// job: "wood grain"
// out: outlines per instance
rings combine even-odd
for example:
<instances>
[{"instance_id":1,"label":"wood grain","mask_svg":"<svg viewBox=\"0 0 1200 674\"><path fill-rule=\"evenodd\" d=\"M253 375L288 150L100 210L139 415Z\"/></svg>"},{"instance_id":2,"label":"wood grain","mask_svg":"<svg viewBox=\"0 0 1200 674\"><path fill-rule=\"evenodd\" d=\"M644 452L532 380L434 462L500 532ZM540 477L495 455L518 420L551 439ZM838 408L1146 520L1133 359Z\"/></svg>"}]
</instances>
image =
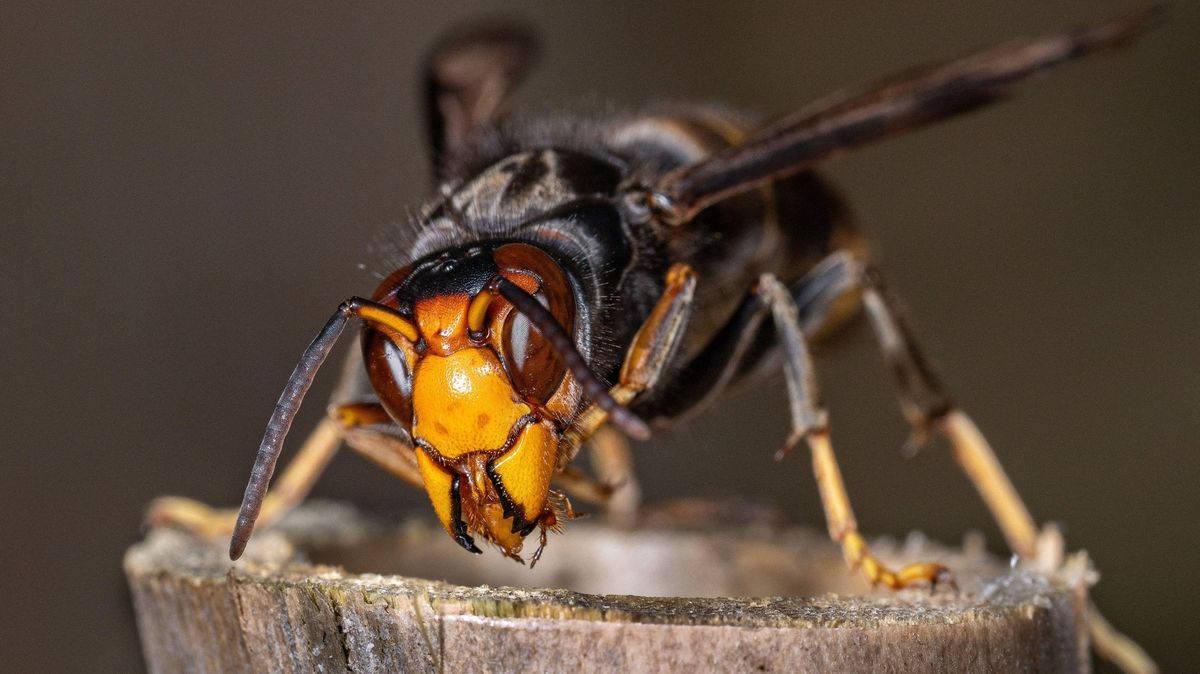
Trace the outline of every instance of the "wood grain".
<instances>
[{"instance_id":1,"label":"wood grain","mask_svg":"<svg viewBox=\"0 0 1200 674\"><path fill-rule=\"evenodd\" d=\"M632 531L585 522L572 522L565 535L553 538L542 562L533 572L487 550L482 558L468 555L421 517L399 526L381 524L338 504L311 503L255 537L241 562L228 562L222 541L204 542L173 530L157 529L127 552L124 566L131 587L146 660L151 672L395 672L628 671L1065 672L1090 670L1082 615L1092 574L1084 557L1077 555L1051 576L1006 565L985 554L978 542L953 551L912 536L904 543L874 542L883 559L894 563L934 557L955 569L958 590L873 592L845 566L823 534L696 507L674 511Z\"/></svg>"}]
</instances>

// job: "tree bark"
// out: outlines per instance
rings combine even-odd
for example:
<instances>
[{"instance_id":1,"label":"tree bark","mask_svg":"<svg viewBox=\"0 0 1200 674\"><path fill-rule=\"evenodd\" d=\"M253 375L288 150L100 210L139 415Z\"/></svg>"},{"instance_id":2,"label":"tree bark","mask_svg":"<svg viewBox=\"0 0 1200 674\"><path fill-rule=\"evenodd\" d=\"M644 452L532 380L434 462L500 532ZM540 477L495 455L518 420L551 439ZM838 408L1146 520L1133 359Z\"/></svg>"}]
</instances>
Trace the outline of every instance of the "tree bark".
<instances>
[{"instance_id":1,"label":"tree bark","mask_svg":"<svg viewBox=\"0 0 1200 674\"><path fill-rule=\"evenodd\" d=\"M1084 556L1075 556L1052 575L1011 568L984 553L979 542L951 551L912 536L904 544L875 543L877 553L888 563L935 559L952 567L958 589L870 591L822 533L765 523L743 512L698 503L677 509L630 531L585 521L570 522L564 536L555 536L533 572L488 549L481 558L467 554L424 517L398 527L381 525L341 505L314 503L299 509L273 529L257 533L242 562L228 562L224 541L205 542L176 531L158 529L128 551L124 565L133 596L145 656L151 672L441 672L586 671L953 672L1086 672L1090 669L1083 615L1092 574Z\"/></svg>"}]
</instances>

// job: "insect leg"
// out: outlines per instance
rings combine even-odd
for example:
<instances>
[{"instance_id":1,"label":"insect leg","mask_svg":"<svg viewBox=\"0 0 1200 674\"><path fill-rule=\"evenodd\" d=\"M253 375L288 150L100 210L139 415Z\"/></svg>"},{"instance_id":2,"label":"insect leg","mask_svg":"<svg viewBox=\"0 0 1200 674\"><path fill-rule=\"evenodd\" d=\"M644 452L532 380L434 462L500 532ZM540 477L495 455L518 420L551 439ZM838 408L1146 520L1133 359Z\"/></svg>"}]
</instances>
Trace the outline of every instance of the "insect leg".
<instances>
[{"instance_id":1,"label":"insect leg","mask_svg":"<svg viewBox=\"0 0 1200 674\"><path fill-rule=\"evenodd\" d=\"M381 404L372 402L339 404L330 408L329 413L338 423L342 430L345 442L350 448L396 477L416 487L425 487L418 469L411 440L407 434L395 424Z\"/></svg>"},{"instance_id":2,"label":"insect leg","mask_svg":"<svg viewBox=\"0 0 1200 674\"><path fill-rule=\"evenodd\" d=\"M592 438L589 446L592 468L599 481L609 487L610 494L604 505L604 514L609 521L621 526L631 526L635 520L640 501L641 491L635 476L631 449L628 441L622 434L611 428L600 428Z\"/></svg>"},{"instance_id":3,"label":"insect leg","mask_svg":"<svg viewBox=\"0 0 1200 674\"><path fill-rule=\"evenodd\" d=\"M771 309L758 293L747 293L733 315L699 354L671 375L670 381L662 382L654 399L637 409L649 419L678 420L696 411L707 408L723 397L777 371L779 367L776 331L764 323ZM790 286L798 308L801 326L808 343L818 342L835 333L857 313L862 264L855 252L843 250L831 254L815 266L799 281Z\"/></svg>"},{"instance_id":4,"label":"insect leg","mask_svg":"<svg viewBox=\"0 0 1200 674\"><path fill-rule=\"evenodd\" d=\"M904 317L897 299L886 288L881 271L873 267L866 273L863 304L884 359L896 384L901 407L914 432L907 446L916 448L925 441L931 429L944 433L951 442L955 458L993 514L1012 550L1025 558L1036 557L1038 530L1035 522L998 461L990 445L969 417L955 406L924 355Z\"/></svg>"},{"instance_id":5,"label":"insect leg","mask_svg":"<svg viewBox=\"0 0 1200 674\"><path fill-rule=\"evenodd\" d=\"M561 472L554 476L553 482L573 498L576 498L589 503L603 506L607 504L614 491L613 485L605 483L588 475L583 471L573 466L568 465Z\"/></svg>"},{"instance_id":6,"label":"insect leg","mask_svg":"<svg viewBox=\"0 0 1200 674\"><path fill-rule=\"evenodd\" d=\"M340 446L343 434L332 414L312 432L264 502L264 516L268 523L275 521L303 499ZM152 502L145 519L149 525L166 525L184 529L202 537L227 536L234 530L237 514L236 510L216 509L194 500L180 497L162 497ZM331 401L334 405L362 398L372 392L357 349L350 351L344 360Z\"/></svg>"},{"instance_id":7,"label":"insect leg","mask_svg":"<svg viewBox=\"0 0 1200 674\"><path fill-rule=\"evenodd\" d=\"M326 417L311 433L290 463L264 498L258 521L268 525L300 503L306 496L341 444L342 432L337 422ZM238 509L218 509L191 499L169 496L155 499L148 510L145 520L149 525L166 525L184 529L202 537L211 538L227 536L235 529L238 513Z\"/></svg>"},{"instance_id":8,"label":"insect leg","mask_svg":"<svg viewBox=\"0 0 1200 674\"><path fill-rule=\"evenodd\" d=\"M354 450L400 479L419 487L424 485L412 457L412 445L399 433L389 433L382 424L392 422L382 407L375 403L354 403L330 407L329 418L322 421L307 439L264 498L258 524L268 526L303 501L343 441ZM227 536L233 531L238 513L237 509L219 509L191 499L168 496L153 500L146 516L146 524L171 526L187 530L198 536L209 538Z\"/></svg>"},{"instance_id":9,"label":"insect leg","mask_svg":"<svg viewBox=\"0 0 1200 674\"><path fill-rule=\"evenodd\" d=\"M757 292L769 306L784 350L784 371L788 389L793 430L788 445L803 439L811 449L813 468L825 512L831 538L841 545L844 557L852 568L858 567L872 584L882 583L892 588L902 588L924 580L933 584L948 579L949 572L944 566L934 563L911 564L897 571L892 571L875 558L860 533L831 444L825 411L820 409L816 382L796 304L788 288L772 275L760 276Z\"/></svg>"},{"instance_id":10,"label":"insect leg","mask_svg":"<svg viewBox=\"0 0 1200 674\"><path fill-rule=\"evenodd\" d=\"M622 405L627 405L640 393L654 387L679 344L691 312L696 282L695 272L687 264L675 264L667 272L665 290L650 315L636 334L627 352L617 383L610 391L612 398ZM590 438L608 419L608 412L592 403L580 415L573 426L564 434L563 445L560 450L559 467L560 471L576 454L580 446Z\"/></svg>"},{"instance_id":11,"label":"insect leg","mask_svg":"<svg viewBox=\"0 0 1200 674\"><path fill-rule=\"evenodd\" d=\"M392 421L381 406L373 402L358 402L372 393L358 350L352 348L345 358L326 418L315 428L265 497L259 521L268 524L276 521L304 499L344 440L346 444L398 477L418 486L422 483L412 460L410 471L404 459L411 456L411 444L405 444L405 438L379 430ZM187 530L201 537L227 536L234 530L238 510L215 508L191 499L169 496L155 499L146 515L146 524L171 526Z\"/></svg>"},{"instance_id":12,"label":"insect leg","mask_svg":"<svg viewBox=\"0 0 1200 674\"><path fill-rule=\"evenodd\" d=\"M601 506L608 521L619 526L630 526L634 522L640 501L640 491L633 469L633 459L629 443L620 432L606 426L599 429L588 441L593 477L572 466L565 467L562 472L555 476L555 482L573 497Z\"/></svg>"},{"instance_id":13,"label":"insect leg","mask_svg":"<svg viewBox=\"0 0 1200 674\"><path fill-rule=\"evenodd\" d=\"M302 354L277 402L261 441L244 495L230 545L230 559L237 560L243 552L257 520L286 437L317 372L324 363L351 319L356 318L375 324L398 338L412 341L417 339L417 330L408 319L386 306L358 297L351 297L340 305Z\"/></svg>"},{"instance_id":14,"label":"insect leg","mask_svg":"<svg viewBox=\"0 0 1200 674\"><path fill-rule=\"evenodd\" d=\"M901 311L897 298L889 292L878 269L873 267L866 273L863 303L885 360L897 384L902 409L915 430L909 445L922 442L930 429L938 430L949 438L957 462L966 474L1000 526L1011 550L1026 559L1036 559L1039 533L1034 520L1003 469L989 443L968 415L954 406L923 354ZM1117 664L1126 672L1158 672L1157 666L1136 643L1113 628L1094 605L1089 603L1087 615L1089 633L1097 653Z\"/></svg>"}]
</instances>

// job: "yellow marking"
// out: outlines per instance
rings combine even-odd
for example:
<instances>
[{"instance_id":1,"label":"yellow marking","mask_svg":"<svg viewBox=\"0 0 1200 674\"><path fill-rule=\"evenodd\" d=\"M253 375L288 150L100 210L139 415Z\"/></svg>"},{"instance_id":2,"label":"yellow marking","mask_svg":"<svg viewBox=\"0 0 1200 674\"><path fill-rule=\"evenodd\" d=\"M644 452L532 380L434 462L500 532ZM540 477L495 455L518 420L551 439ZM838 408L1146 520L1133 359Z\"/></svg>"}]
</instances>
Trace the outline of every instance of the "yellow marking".
<instances>
[{"instance_id":1,"label":"yellow marking","mask_svg":"<svg viewBox=\"0 0 1200 674\"><path fill-rule=\"evenodd\" d=\"M513 519L505 516L499 497L493 485L492 477L488 473L489 454L475 453L460 460L459 466L465 470L466 480L471 489L462 495L463 519L469 531L475 532L501 547L511 557L521 551L523 540L522 536L512 531ZM531 516L536 517L541 513L540 509Z\"/></svg>"},{"instance_id":2,"label":"yellow marking","mask_svg":"<svg viewBox=\"0 0 1200 674\"><path fill-rule=\"evenodd\" d=\"M451 519L452 509L450 491L452 484L452 477L442 468L429 457L425 450L418 448L415 452L419 471L427 493L430 499L436 514L446 530L451 536L455 536L454 523Z\"/></svg>"},{"instance_id":3,"label":"yellow marking","mask_svg":"<svg viewBox=\"0 0 1200 674\"><path fill-rule=\"evenodd\" d=\"M512 501L523 509L524 516L530 520L536 518L544 508L557 456L557 439L545 423L527 425L511 449L495 461L493 469Z\"/></svg>"},{"instance_id":4,"label":"yellow marking","mask_svg":"<svg viewBox=\"0 0 1200 674\"><path fill-rule=\"evenodd\" d=\"M470 302L467 313L467 321L469 329L473 332L478 333L484 329L487 312L495 296L490 292L484 291L475 296Z\"/></svg>"},{"instance_id":5,"label":"yellow marking","mask_svg":"<svg viewBox=\"0 0 1200 674\"><path fill-rule=\"evenodd\" d=\"M517 533L512 532L512 518L504 518L502 506L497 502L487 502L481 509L482 520L486 528L485 537L498 545L509 555L515 555L521 551L524 539ZM540 510L531 516L536 518Z\"/></svg>"},{"instance_id":6,"label":"yellow marking","mask_svg":"<svg viewBox=\"0 0 1200 674\"><path fill-rule=\"evenodd\" d=\"M455 459L473 451L501 449L517 420L531 411L515 392L494 352L488 348L465 348L446 356L426 355L418 364L413 379L412 407L414 414L413 436L423 439L447 459Z\"/></svg>"},{"instance_id":7,"label":"yellow marking","mask_svg":"<svg viewBox=\"0 0 1200 674\"><path fill-rule=\"evenodd\" d=\"M363 319L381 325L402 336L411 343L415 343L420 338L415 326L410 322L392 312L378 309L374 307L366 306L359 309L359 316Z\"/></svg>"}]
</instances>

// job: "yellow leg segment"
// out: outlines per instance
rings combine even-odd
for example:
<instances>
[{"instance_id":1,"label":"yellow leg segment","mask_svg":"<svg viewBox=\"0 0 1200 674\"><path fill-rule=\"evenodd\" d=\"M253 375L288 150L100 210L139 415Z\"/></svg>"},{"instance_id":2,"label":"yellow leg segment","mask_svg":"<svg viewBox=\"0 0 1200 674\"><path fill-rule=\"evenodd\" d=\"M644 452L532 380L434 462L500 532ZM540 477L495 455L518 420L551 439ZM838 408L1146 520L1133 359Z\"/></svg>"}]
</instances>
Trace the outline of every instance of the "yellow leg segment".
<instances>
[{"instance_id":1,"label":"yellow leg segment","mask_svg":"<svg viewBox=\"0 0 1200 674\"><path fill-rule=\"evenodd\" d=\"M1093 602L1089 602L1088 607L1087 625L1093 648L1099 656L1115 664L1127 674L1158 674L1159 668L1146 651L1130 638L1116 630L1099 611Z\"/></svg>"},{"instance_id":2,"label":"yellow leg segment","mask_svg":"<svg viewBox=\"0 0 1200 674\"><path fill-rule=\"evenodd\" d=\"M694 270L686 264L674 264L667 272L664 291L648 318L636 334L627 352L619 377L619 383L610 390L610 395L621 405L628 405L640 393L654 386L682 337L690 312L697 280ZM595 405L589 405L565 434L560 452L559 471L563 469L576 454L581 446L596 433L607 420L609 414Z\"/></svg>"},{"instance_id":3,"label":"yellow leg segment","mask_svg":"<svg viewBox=\"0 0 1200 674\"><path fill-rule=\"evenodd\" d=\"M608 427L600 427L590 439L589 446L593 477L569 465L555 477L555 482L571 496L602 507L605 519L612 524L622 527L630 527L635 523L640 501L640 490L634 474L632 453L628 442L620 432Z\"/></svg>"},{"instance_id":4,"label":"yellow leg segment","mask_svg":"<svg viewBox=\"0 0 1200 674\"><path fill-rule=\"evenodd\" d=\"M1003 469L990 445L969 416L957 409L946 414L940 422L940 428L950 441L955 459L982 498L1000 527L1011 550L1022 557L1031 559L1036 557L1038 530L1034 520Z\"/></svg>"},{"instance_id":5,"label":"yellow leg segment","mask_svg":"<svg viewBox=\"0 0 1200 674\"><path fill-rule=\"evenodd\" d=\"M634 473L632 453L628 442L622 434L611 428L601 428L591 440L589 453L594 474L601 483L609 486L610 494L604 505L604 515L608 521L618 526L628 527L634 524L639 506L641 492Z\"/></svg>"},{"instance_id":6,"label":"yellow leg segment","mask_svg":"<svg viewBox=\"0 0 1200 674\"><path fill-rule=\"evenodd\" d=\"M908 565L897 572L891 570L874 557L859 531L843 480L826 430L813 430L805 436L812 455L813 468L826 516L830 537L841 545L845 560L851 568L859 568L871 585L882 584L894 589L900 589L919 582L927 582L932 585L949 580L949 570L942 565L934 563L920 563Z\"/></svg>"},{"instance_id":7,"label":"yellow leg segment","mask_svg":"<svg viewBox=\"0 0 1200 674\"><path fill-rule=\"evenodd\" d=\"M300 503L306 496L341 444L341 430L337 422L326 417L306 440L294 458L266 496L258 521L260 526L268 525ZM234 529L238 513L238 509L217 509L194 500L181 497L161 497L152 502L146 516L146 523L152 525L168 525L184 529L204 538L227 537Z\"/></svg>"},{"instance_id":8,"label":"yellow leg segment","mask_svg":"<svg viewBox=\"0 0 1200 674\"><path fill-rule=\"evenodd\" d=\"M379 430L371 426L391 423L391 418L379 403L355 403L337 406L330 409L330 414L341 426L344 440L351 449L394 476L416 487L423 488L424 483L419 471L412 445L406 438Z\"/></svg>"},{"instance_id":9,"label":"yellow leg segment","mask_svg":"<svg viewBox=\"0 0 1200 674\"><path fill-rule=\"evenodd\" d=\"M959 410L952 410L940 420L940 429L951 442L955 459L974 486L1001 529L1011 549L1024 559L1037 559L1038 530L1034 520L1003 469L990 445L969 416ZM1094 602L1088 602L1087 626L1092 644L1098 655L1112 662L1129 674L1156 674L1159 670L1157 665L1137 643L1114 628L1100 612Z\"/></svg>"},{"instance_id":10,"label":"yellow leg segment","mask_svg":"<svg viewBox=\"0 0 1200 674\"><path fill-rule=\"evenodd\" d=\"M932 425L946 435L952 445L955 459L984 501L1004 535L1010 548L1023 558L1049 564L1054 560L1038 559L1039 528L1004 471L990 445L969 417L954 407L918 345L899 308L898 300L885 289L880 271L875 267L866 273L863 304L878 339L881 351L892 370L899 387L902 408L912 424L918 444L925 437L927 428ZM1132 674L1148 674L1158 671L1157 666L1137 644L1114 629L1090 602L1088 608L1088 627L1093 646L1097 653Z\"/></svg>"},{"instance_id":11,"label":"yellow leg segment","mask_svg":"<svg viewBox=\"0 0 1200 674\"><path fill-rule=\"evenodd\" d=\"M571 427L564 433L563 448L560 452L560 468L565 466L569 461L575 457L582 445L592 438L608 420L608 413L594 404L588 406L580 415ZM640 391L633 387L620 383L610 389L610 394L612 398L622 405L628 405Z\"/></svg>"},{"instance_id":12,"label":"yellow leg segment","mask_svg":"<svg viewBox=\"0 0 1200 674\"><path fill-rule=\"evenodd\" d=\"M320 422L267 493L258 520L258 527L268 526L303 501L344 440L351 448L395 476L415 486L423 485L412 454L412 448L397 437L371 429L369 425L389 422L390 418L378 404L344 404L330 409L329 416ZM191 499L170 496L159 498L152 502L146 517L147 524L174 526L205 538L218 538L230 535L235 526L238 509L215 508Z\"/></svg>"},{"instance_id":13,"label":"yellow leg segment","mask_svg":"<svg viewBox=\"0 0 1200 674\"><path fill-rule=\"evenodd\" d=\"M594 505L605 506L614 491L612 486L594 479L580 470L572 466L568 466L554 477L554 484L561 488L568 496Z\"/></svg>"}]
</instances>

